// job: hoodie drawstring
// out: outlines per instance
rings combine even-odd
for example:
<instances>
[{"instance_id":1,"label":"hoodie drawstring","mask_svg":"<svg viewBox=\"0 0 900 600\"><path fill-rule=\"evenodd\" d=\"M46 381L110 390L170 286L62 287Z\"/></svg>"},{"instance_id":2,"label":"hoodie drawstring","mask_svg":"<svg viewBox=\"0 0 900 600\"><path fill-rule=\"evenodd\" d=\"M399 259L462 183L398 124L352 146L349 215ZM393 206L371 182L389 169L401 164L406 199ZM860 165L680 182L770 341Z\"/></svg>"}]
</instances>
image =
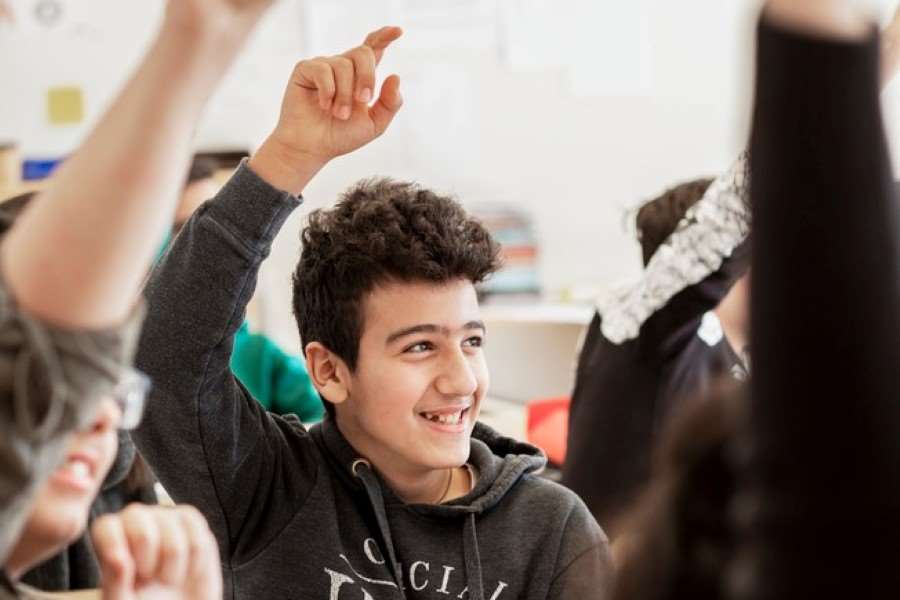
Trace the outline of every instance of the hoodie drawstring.
<instances>
[{"instance_id":1,"label":"hoodie drawstring","mask_svg":"<svg viewBox=\"0 0 900 600\"><path fill-rule=\"evenodd\" d=\"M406 600L403 582L402 572L399 572L399 563L397 559L389 526L380 485L375 476L368 461L362 459L358 459L353 463L351 468L354 475L361 480L375 514L379 529L386 546L387 554L391 565L390 569L402 599Z\"/></svg>"},{"instance_id":2,"label":"hoodie drawstring","mask_svg":"<svg viewBox=\"0 0 900 600\"><path fill-rule=\"evenodd\" d=\"M476 530L476 517L475 513L470 513L464 525L463 537L464 555L467 586L471 600L484 600L483 577Z\"/></svg>"}]
</instances>

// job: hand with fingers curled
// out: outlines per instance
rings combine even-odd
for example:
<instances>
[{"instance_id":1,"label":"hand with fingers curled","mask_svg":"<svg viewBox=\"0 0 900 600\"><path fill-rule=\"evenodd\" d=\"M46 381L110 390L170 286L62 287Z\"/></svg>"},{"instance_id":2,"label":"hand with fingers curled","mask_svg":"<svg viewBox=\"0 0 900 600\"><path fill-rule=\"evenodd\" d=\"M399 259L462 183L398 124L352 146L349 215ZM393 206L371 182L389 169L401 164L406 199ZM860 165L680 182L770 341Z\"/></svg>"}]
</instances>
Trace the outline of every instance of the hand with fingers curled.
<instances>
[{"instance_id":1,"label":"hand with fingers curled","mask_svg":"<svg viewBox=\"0 0 900 600\"><path fill-rule=\"evenodd\" d=\"M222 578L218 547L205 519L197 509L189 506L167 507L133 504L120 512L102 516L92 525L92 539L103 577L102 594L104 600L213 600L222 598Z\"/></svg>"},{"instance_id":2,"label":"hand with fingers curled","mask_svg":"<svg viewBox=\"0 0 900 600\"><path fill-rule=\"evenodd\" d=\"M277 126L250 161L250 166L265 179L283 189L298 192L314 173L332 159L351 152L369 143L385 132L402 105L399 76L393 75L386 78L377 97L375 93L377 68L387 48L403 34L399 27L384 27L369 34L361 45L336 56L320 57L301 61L294 68L284 96Z\"/></svg>"}]
</instances>

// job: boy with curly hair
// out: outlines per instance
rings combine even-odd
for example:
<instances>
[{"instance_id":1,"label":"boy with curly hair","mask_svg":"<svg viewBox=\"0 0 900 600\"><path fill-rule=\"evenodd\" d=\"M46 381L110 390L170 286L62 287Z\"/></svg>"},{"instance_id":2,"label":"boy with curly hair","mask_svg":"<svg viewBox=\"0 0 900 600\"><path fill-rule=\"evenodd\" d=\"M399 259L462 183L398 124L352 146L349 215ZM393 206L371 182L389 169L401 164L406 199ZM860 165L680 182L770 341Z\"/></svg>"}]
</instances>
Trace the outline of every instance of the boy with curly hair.
<instances>
[{"instance_id":1,"label":"boy with curly hair","mask_svg":"<svg viewBox=\"0 0 900 600\"><path fill-rule=\"evenodd\" d=\"M201 508L220 544L227 598L447 598L490 600L604 597L611 571L606 537L576 494L536 476L546 460L536 448L504 437L476 421L490 383L482 347L486 335L474 286L498 268L498 247L487 231L454 201L416 185L383 179L362 182L347 192L334 209L314 212L302 236L303 251L294 276L294 307L311 379L329 408L325 422L306 431L296 419L266 413L232 375L228 365L233 341L254 287L259 266L308 181L331 159L359 148L383 133L402 104L397 76L389 77L372 105L375 68L386 47L401 34L395 27L372 33L363 45L340 56L300 62L293 74L276 129L216 197L191 217L148 284L148 319L137 362L156 382L143 425L134 438L171 496Z\"/></svg>"}]
</instances>

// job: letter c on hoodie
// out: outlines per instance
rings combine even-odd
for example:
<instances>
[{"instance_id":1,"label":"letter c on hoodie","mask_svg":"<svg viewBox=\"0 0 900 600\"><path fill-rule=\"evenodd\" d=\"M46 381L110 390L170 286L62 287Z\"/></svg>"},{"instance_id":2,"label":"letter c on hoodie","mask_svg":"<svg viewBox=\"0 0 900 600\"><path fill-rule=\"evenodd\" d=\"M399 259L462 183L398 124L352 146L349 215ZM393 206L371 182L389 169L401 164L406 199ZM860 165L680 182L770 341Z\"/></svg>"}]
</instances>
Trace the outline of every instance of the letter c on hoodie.
<instances>
[{"instance_id":1,"label":"letter c on hoodie","mask_svg":"<svg viewBox=\"0 0 900 600\"><path fill-rule=\"evenodd\" d=\"M421 591L427 587L429 582L428 582L427 578L421 586L417 586L416 581L416 572L418 567L423 566L426 573L430 570L430 564L426 562L421 561L417 561L412 564L410 568L410 583L412 588L416 591Z\"/></svg>"},{"instance_id":2,"label":"letter c on hoodie","mask_svg":"<svg viewBox=\"0 0 900 600\"><path fill-rule=\"evenodd\" d=\"M367 538L364 542L364 552L369 560L374 564L379 565L385 564L385 559L383 558L375 540L371 538Z\"/></svg>"}]
</instances>

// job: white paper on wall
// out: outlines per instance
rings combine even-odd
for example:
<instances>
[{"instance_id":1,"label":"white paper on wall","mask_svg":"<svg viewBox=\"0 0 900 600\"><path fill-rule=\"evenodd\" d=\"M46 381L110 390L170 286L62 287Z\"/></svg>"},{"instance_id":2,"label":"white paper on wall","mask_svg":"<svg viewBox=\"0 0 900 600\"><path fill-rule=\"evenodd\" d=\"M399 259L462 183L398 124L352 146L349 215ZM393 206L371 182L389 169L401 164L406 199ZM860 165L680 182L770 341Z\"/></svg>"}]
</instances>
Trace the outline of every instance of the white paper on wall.
<instances>
[{"instance_id":1,"label":"white paper on wall","mask_svg":"<svg viewBox=\"0 0 900 600\"><path fill-rule=\"evenodd\" d=\"M303 7L300 0L279 0L259 24L253 35L211 100L198 127L196 143L203 150L254 149L275 125L283 93L295 64L304 57L303 39L305 34L303 20Z\"/></svg>"},{"instance_id":2,"label":"white paper on wall","mask_svg":"<svg viewBox=\"0 0 900 600\"><path fill-rule=\"evenodd\" d=\"M488 50L494 52L498 47L499 17L498 0L389 0L391 23L403 26L406 31L405 46L412 49L471 50Z\"/></svg>"},{"instance_id":3,"label":"white paper on wall","mask_svg":"<svg viewBox=\"0 0 900 600\"><path fill-rule=\"evenodd\" d=\"M302 14L304 35L303 50L305 56L332 55L361 44L367 33L382 26L391 24L390 6L386 0L303 0Z\"/></svg>"},{"instance_id":4,"label":"white paper on wall","mask_svg":"<svg viewBox=\"0 0 900 600\"><path fill-rule=\"evenodd\" d=\"M615 0L582 0L574 6L569 39L573 40L566 63L573 93L577 96L606 95L635 95L651 93L651 59L652 51L647 0L630 0L626 2Z\"/></svg>"},{"instance_id":5,"label":"white paper on wall","mask_svg":"<svg viewBox=\"0 0 900 600\"><path fill-rule=\"evenodd\" d=\"M575 95L627 94L646 93L650 88L651 44L648 20L648 0L527 0L500 0L501 46L503 60L514 70L558 68L563 69Z\"/></svg>"},{"instance_id":6,"label":"white paper on wall","mask_svg":"<svg viewBox=\"0 0 900 600\"><path fill-rule=\"evenodd\" d=\"M498 42L498 0L305 0L305 26L307 41L306 48L311 55L332 54L361 43L366 33L386 25L399 25L406 31L401 44L405 50L437 49L444 50L496 50Z\"/></svg>"},{"instance_id":7,"label":"white paper on wall","mask_svg":"<svg viewBox=\"0 0 900 600\"><path fill-rule=\"evenodd\" d=\"M568 19L567 10L574 0L499 0L499 21L501 57L511 68L519 70L561 67L566 63L568 51L567 27Z\"/></svg>"},{"instance_id":8,"label":"white paper on wall","mask_svg":"<svg viewBox=\"0 0 900 600\"><path fill-rule=\"evenodd\" d=\"M441 172L458 174L459 179L463 179L472 162L479 160L478 155L479 150L475 142L478 138L477 124L472 119L477 113L473 105L477 98L470 76L463 67L452 63L434 63L416 72L406 74L403 84L404 106L390 134L396 138L404 140L404 145L414 149L415 162L423 171L428 165L440 167Z\"/></svg>"}]
</instances>

